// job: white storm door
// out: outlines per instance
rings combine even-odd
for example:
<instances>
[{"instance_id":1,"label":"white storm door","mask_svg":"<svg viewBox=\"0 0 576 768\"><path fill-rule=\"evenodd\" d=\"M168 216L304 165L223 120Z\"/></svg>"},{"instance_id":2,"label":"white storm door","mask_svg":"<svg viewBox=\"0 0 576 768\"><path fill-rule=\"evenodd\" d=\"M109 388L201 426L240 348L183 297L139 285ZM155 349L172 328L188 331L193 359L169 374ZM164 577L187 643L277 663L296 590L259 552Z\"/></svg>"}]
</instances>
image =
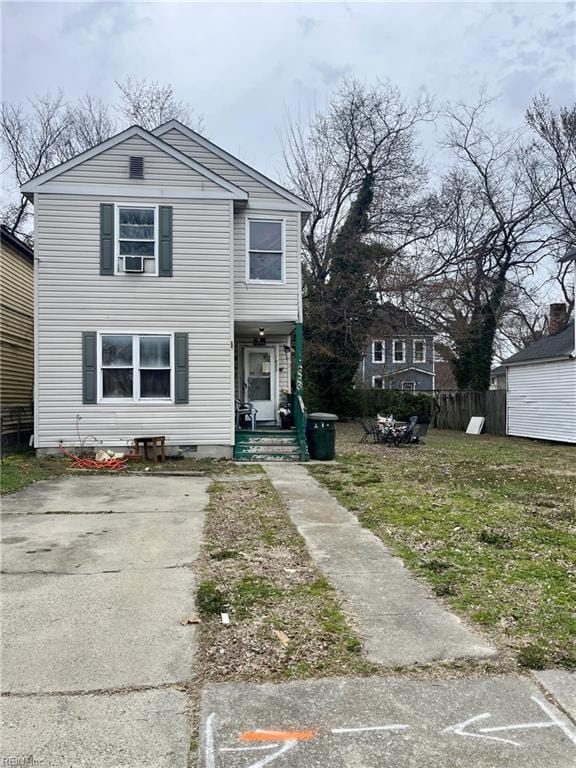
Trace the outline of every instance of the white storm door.
<instances>
[{"instance_id":1,"label":"white storm door","mask_svg":"<svg viewBox=\"0 0 576 768\"><path fill-rule=\"evenodd\" d=\"M257 421L276 421L276 364L274 348L245 348L244 355L244 384L245 400L251 402L257 410Z\"/></svg>"}]
</instances>

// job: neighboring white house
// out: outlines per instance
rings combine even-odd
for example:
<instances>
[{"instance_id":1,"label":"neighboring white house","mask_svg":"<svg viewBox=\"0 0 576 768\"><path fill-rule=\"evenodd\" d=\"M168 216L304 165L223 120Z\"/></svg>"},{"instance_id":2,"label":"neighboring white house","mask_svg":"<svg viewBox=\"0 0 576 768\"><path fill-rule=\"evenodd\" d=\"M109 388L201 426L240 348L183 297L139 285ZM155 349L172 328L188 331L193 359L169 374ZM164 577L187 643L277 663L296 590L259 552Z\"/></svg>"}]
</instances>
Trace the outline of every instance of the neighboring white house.
<instances>
[{"instance_id":1,"label":"neighboring white house","mask_svg":"<svg viewBox=\"0 0 576 768\"><path fill-rule=\"evenodd\" d=\"M542 339L504 361L507 378L507 434L511 435L572 443L576 443L576 365L575 324L574 319L562 330Z\"/></svg>"},{"instance_id":2,"label":"neighboring white house","mask_svg":"<svg viewBox=\"0 0 576 768\"><path fill-rule=\"evenodd\" d=\"M260 426L276 425L282 390L290 390L292 380L301 383L301 228L311 208L307 203L177 121L171 121L152 132L134 126L23 185L22 192L33 200L35 209L35 448L53 451L60 444L75 446L90 434L105 446L125 446L136 436L165 435L167 447L185 449L198 455L231 456L236 441L235 400L254 401ZM305 455L302 419L296 419L299 426L294 445ZM296 416L301 415L302 399L296 397Z\"/></svg>"}]
</instances>

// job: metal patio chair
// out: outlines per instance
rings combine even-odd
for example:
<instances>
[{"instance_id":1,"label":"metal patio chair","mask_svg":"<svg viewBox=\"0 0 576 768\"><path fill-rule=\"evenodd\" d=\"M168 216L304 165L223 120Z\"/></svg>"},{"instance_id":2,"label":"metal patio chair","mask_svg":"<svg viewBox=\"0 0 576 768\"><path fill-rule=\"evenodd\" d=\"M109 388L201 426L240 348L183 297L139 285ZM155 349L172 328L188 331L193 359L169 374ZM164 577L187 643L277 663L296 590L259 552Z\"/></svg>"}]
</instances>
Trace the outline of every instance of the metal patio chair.
<instances>
[{"instance_id":1,"label":"metal patio chair","mask_svg":"<svg viewBox=\"0 0 576 768\"><path fill-rule=\"evenodd\" d=\"M363 435L361 436L359 444L368 443L371 439L373 443L378 441L378 435L379 431L377 426L375 422L370 422L361 419L359 422L364 431Z\"/></svg>"},{"instance_id":2,"label":"metal patio chair","mask_svg":"<svg viewBox=\"0 0 576 768\"><path fill-rule=\"evenodd\" d=\"M241 429L241 423L246 416L250 418L252 432L256 429L256 416L258 412L253 403L249 402L244 403L236 398L235 402L236 420L236 429Z\"/></svg>"}]
</instances>

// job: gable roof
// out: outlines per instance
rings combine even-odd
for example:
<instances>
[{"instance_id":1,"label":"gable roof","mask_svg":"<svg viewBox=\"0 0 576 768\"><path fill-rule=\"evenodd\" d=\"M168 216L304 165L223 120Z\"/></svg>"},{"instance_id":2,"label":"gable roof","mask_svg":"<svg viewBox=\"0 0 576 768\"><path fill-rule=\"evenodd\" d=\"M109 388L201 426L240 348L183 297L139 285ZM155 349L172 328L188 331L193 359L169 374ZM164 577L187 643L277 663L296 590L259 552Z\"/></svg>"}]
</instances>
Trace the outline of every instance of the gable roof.
<instances>
[{"instance_id":1,"label":"gable roof","mask_svg":"<svg viewBox=\"0 0 576 768\"><path fill-rule=\"evenodd\" d=\"M572 320L566 328L552 335L543 338L505 360L502 365L506 366L533 361L539 361L558 358L569 358L574 356L575 352L575 336L574 321Z\"/></svg>"},{"instance_id":2,"label":"gable roof","mask_svg":"<svg viewBox=\"0 0 576 768\"><path fill-rule=\"evenodd\" d=\"M434 372L430 370L423 369L416 366L407 366L407 367L388 372L386 375L390 375L394 376L398 374L405 373L410 371L414 371L419 372L425 374L429 376L433 376Z\"/></svg>"},{"instance_id":3,"label":"gable roof","mask_svg":"<svg viewBox=\"0 0 576 768\"><path fill-rule=\"evenodd\" d=\"M314 209L309 203L234 156L177 120L173 119L153 129L153 133L157 136L161 136L174 129L180 131L181 133L253 178L266 186L298 207L301 211L310 212Z\"/></svg>"},{"instance_id":4,"label":"gable roof","mask_svg":"<svg viewBox=\"0 0 576 768\"><path fill-rule=\"evenodd\" d=\"M12 248L28 259L33 263L34 254L33 249L26 243L17 237L3 224L0 227L1 238L2 242L5 242Z\"/></svg>"},{"instance_id":5,"label":"gable roof","mask_svg":"<svg viewBox=\"0 0 576 768\"><path fill-rule=\"evenodd\" d=\"M396 306L389 302L386 302L379 307L376 313L372 328L373 335L379 334L383 337L408 336L434 336L434 330L422 323L407 311Z\"/></svg>"},{"instance_id":6,"label":"gable roof","mask_svg":"<svg viewBox=\"0 0 576 768\"><path fill-rule=\"evenodd\" d=\"M139 137L216 184L228 192L233 199L248 199L248 193L178 150L152 133L136 125L121 132L30 180L21 186L21 193L30 194L40 190L42 186L54 178L105 151L133 137Z\"/></svg>"}]
</instances>

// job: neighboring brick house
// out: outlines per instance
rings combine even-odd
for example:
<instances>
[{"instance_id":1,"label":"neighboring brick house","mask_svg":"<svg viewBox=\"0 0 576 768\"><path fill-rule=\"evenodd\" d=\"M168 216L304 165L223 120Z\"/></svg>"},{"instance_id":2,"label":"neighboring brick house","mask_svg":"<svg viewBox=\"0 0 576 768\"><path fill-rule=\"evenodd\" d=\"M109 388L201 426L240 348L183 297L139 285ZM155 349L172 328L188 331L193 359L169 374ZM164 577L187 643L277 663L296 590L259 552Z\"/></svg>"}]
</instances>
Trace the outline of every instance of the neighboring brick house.
<instances>
[{"instance_id":1,"label":"neighboring brick house","mask_svg":"<svg viewBox=\"0 0 576 768\"><path fill-rule=\"evenodd\" d=\"M360 386L385 389L397 389L409 391L432 391L435 387L434 334L432 329L415 319L410 313L391 304L387 303L381 307L373 327L373 332L364 357L359 367L357 379Z\"/></svg>"}]
</instances>

